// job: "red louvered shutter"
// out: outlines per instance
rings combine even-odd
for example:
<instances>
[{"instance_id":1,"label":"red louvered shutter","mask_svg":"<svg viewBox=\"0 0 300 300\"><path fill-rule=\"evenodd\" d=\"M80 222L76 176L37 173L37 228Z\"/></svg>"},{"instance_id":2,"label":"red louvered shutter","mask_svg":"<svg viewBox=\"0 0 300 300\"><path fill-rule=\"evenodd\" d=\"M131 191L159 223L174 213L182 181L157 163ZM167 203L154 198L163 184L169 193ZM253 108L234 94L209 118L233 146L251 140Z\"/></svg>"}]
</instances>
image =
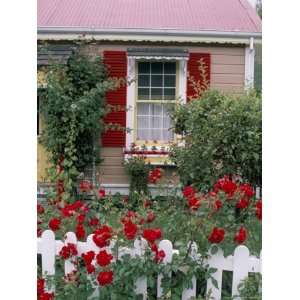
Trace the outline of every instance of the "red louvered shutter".
<instances>
[{"instance_id":1,"label":"red louvered shutter","mask_svg":"<svg viewBox=\"0 0 300 300\"><path fill-rule=\"evenodd\" d=\"M124 51L104 51L103 56L103 60L107 67L110 77L125 78L127 75L127 53ZM107 147L121 147L125 146L125 142L126 134L124 131L116 130L107 130L102 136L102 146ZM107 104L114 105L118 105L126 107L126 86L122 86L115 90L106 92L106 98ZM107 124L112 123L116 124L120 124L122 127L126 127L126 110L109 113L105 118L104 121Z\"/></svg>"},{"instance_id":2,"label":"red louvered shutter","mask_svg":"<svg viewBox=\"0 0 300 300\"><path fill-rule=\"evenodd\" d=\"M190 53L188 62L187 67L188 74L187 83L187 100L188 102L191 98L195 97L196 91L195 91L193 86L191 83L191 79L196 82L200 82L201 85L203 83L203 79L200 73L199 68L199 60L202 59L206 67L206 79L208 83L208 85L210 84L211 62L211 58L209 53Z\"/></svg>"}]
</instances>

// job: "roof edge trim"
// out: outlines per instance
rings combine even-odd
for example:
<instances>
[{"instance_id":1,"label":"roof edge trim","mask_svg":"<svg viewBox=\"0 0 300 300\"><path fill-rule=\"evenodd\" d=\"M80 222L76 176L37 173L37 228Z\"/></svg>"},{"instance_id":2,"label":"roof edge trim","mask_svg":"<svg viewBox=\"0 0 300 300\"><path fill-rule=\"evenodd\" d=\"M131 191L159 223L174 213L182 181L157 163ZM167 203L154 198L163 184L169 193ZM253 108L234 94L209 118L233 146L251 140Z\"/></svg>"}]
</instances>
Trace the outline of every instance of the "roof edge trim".
<instances>
[{"instance_id":1,"label":"roof edge trim","mask_svg":"<svg viewBox=\"0 0 300 300\"><path fill-rule=\"evenodd\" d=\"M38 35L51 34L77 34L86 35L84 34L93 35L116 35L147 36L162 36L185 37L205 37L228 38L248 38L252 37L256 38L261 39L263 33L259 32L252 32L230 31L216 31L212 30L198 31L182 31L171 29L161 29L157 30L153 29L150 30L146 29L99 29L95 28L73 27L44 27L40 26L37 30Z\"/></svg>"}]
</instances>

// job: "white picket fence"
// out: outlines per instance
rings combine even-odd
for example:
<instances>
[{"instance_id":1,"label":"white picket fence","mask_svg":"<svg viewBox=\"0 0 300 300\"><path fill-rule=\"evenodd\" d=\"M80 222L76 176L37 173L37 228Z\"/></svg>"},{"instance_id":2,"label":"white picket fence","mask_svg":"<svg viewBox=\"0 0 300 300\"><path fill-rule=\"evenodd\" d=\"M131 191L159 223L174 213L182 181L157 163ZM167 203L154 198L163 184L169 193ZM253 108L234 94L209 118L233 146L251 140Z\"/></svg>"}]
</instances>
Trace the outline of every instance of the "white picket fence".
<instances>
[{"instance_id":1,"label":"white picket fence","mask_svg":"<svg viewBox=\"0 0 300 300\"><path fill-rule=\"evenodd\" d=\"M211 279L207 279L207 292L210 292L211 300L221 300L222 274L223 271L233 271L232 290L232 296L238 295L238 286L241 281L248 277L248 272L261 273L261 258L251 256L247 247L241 245L236 248L233 254L225 258L221 249L204 262L212 268L218 269L213 275L218 284L219 289L214 286ZM93 241L92 235L89 235L86 242L77 241L76 235L72 232L67 233L65 237L65 241L55 240L55 234L51 230L45 230L42 234L41 238L38 238L37 253L41 254L42 266L42 274L55 275L55 258L59 253L63 246L72 243L77 245L78 255L92 250L98 254L99 249ZM142 256L148 243L144 240L135 240L133 249L123 247L119 248L119 257L125 254L129 254L133 257L138 256ZM163 261L164 264L171 263L173 254L179 252L173 249L172 243L166 239L159 242L159 249L164 251L166 255ZM139 278L136 283L136 294L143 294L143 300L147 300L147 278ZM196 278L192 278L192 288L184 290L182 294L182 300L188 300L193 297L196 297ZM157 300L164 294L161 285L162 275L158 275L157 282ZM75 268L74 264L69 260L65 260L65 274L72 272ZM197 252L197 247L194 243L192 246L191 257L196 260L200 259L200 255ZM106 249L110 253L113 243ZM96 293L101 294L101 289L97 289Z\"/></svg>"}]
</instances>

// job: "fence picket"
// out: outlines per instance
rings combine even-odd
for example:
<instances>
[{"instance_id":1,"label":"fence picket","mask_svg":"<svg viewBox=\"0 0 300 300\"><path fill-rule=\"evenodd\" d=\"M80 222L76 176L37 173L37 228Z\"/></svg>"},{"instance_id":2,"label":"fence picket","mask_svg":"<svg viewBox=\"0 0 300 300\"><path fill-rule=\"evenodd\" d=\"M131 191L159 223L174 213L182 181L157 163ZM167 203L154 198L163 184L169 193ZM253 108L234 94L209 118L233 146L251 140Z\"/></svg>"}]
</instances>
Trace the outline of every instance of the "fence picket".
<instances>
[{"instance_id":1,"label":"fence picket","mask_svg":"<svg viewBox=\"0 0 300 300\"><path fill-rule=\"evenodd\" d=\"M40 252L42 256L42 273L45 275L54 275L55 273L55 266L56 246L55 237L54 233L50 230L47 230L42 233L41 242Z\"/></svg>"},{"instance_id":2,"label":"fence picket","mask_svg":"<svg viewBox=\"0 0 300 300\"><path fill-rule=\"evenodd\" d=\"M234 252L233 259L233 273L232 292L232 296L237 296L239 295L238 290L238 286L240 282L248 277L249 265L249 252L248 248L242 245L236 248ZM237 298L237 300L241 299Z\"/></svg>"},{"instance_id":3,"label":"fence picket","mask_svg":"<svg viewBox=\"0 0 300 300\"><path fill-rule=\"evenodd\" d=\"M159 250L163 250L165 252L165 256L162 262L164 264L171 263L172 261L173 251L173 247L172 243L168 240L162 240L159 244ZM163 276L162 274L159 274L157 280L157 296L158 298L163 296L163 290L161 286L161 283ZM171 273L170 272L169 277L171 277Z\"/></svg>"},{"instance_id":4,"label":"fence picket","mask_svg":"<svg viewBox=\"0 0 300 300\"><path fill-rule=\"evenodd\" d=\"M192 279L192 287L187 289L184 289L182 295L182 300L188 300L192 297L196 297L196 279L194 276ZM197 260L199 257L198 252L198 248L196 243L190 241L187 246L190 247L190 256L193 260Z\"/></svg>"},{"instance_id":5,"label":"fence picket","mask_svg":"<svg viewBox=\"0 0 300 300\"><path fill-rule=\"evenodd\" d=\"M74 260L74 256L73 258L65 260L65 275L66 275L76 270L76 267L73 262ZM67 245L69 243L75 244L77 248L77 238L74 232L68 232L65 236L65 245Z\"/></svg>"},{"instance_id":6,"label":"fence picket","mask_svg":"<svg viewBox=\"0 0 300 300\"><path fill-rule=\"evenodd\" d=\"M93 238L93 234L90 234L87 238L86 247L86 251L84 252L93 251L94 251L96 255L99 251L99 250L98 246L94 243ZM99 286L97 286L92 282L91 275L88 275L89 278L92 285L95 289L91 296L87 299L94 299L98 297L99 299L100 294L100 290ZM93 264L95 265L95 258L92 263Z\"/></svg>"},{"instance_id":7,"label":"fence picket","mask_svg":"<svg viewBox=\"0 0 300 300\"><path fill-rule=\"evenodd\" d=\"M213 255L211 254L210 258L208 259L208 263L211 268L215 268L218 270L214 273L210 275L216 280L218 287L218 288L213 285L212 279L209 278L207 281L207 294L209 294L212 299L217 300L221 300L222 284L222 278L223 266L225 263L225 261L222 249L219 249L217 253Z\"/></svg>"},{"instance_id":8,"label":"fence picket","mask_svg":"<svg viewBox=\"0 0 300 300\"><path fill-rule=\"evenodd\" d=\"M232 296L238 296L238 286L242 280L248 277L248 272L252 272L261 273L261 269L262 251L260 257L250 256L248 248L242 245L236 248L233 254L225 258L221 249L215 254L210 253L210 257L206 261L209 267L218 269L212 275L218 284L219 289L214 286L211 279L207 280L207 292L213 300L220 300L222 292L222 270L233 271L232 290ZM78 256L88 251L93 251L97 254L100 249L94 242L91 235L88 236L86 242L78 242L76 236L73 232L68 232L65 237L65 242L55 240L55 234L51 230L47 230L42 233L41 238L38 238L37 252L42 256L42 275L55 275L55 258L59 253L64 245L71 243L77 245ZM148 245L147 240L141 239L135 240L133 248L121 247L118 249L120 259L124 254L130 254L131 257L140 256L142 258ZM159 250L164 250L165 256L162 263L164 264L171 263L173 254L179 251L173 249L172 243L168 240L163 240L158 244ZM135 281L135 294L143 294L143 300L147 300L147 277L142 277ZM181 299L186 300L196 296L196 278L192 277L192 287L183 291ZM197 246L194 242L191 247L190 255L195 261L199 261L202 255L198 254ZM76 269L74 262L69 259L65 261L65 275ZM159 274L157 280L157 298L163 297L163 290L161 286L162 274ZM97 285L95 291L89 299L99 298L101 290ZM105 249L110 252L115 243L112 241L111 245ZM53 292L55 287L51 286L48 290Z\"/></svg>"},{"instance_id":9,"label":"fence picket","mask_svg":"<svg viewBox=\"0 0 300 300\"><path fill-rule=\"evenodd\" d=\"M54 275L55 273L55 264L56 250L56 246L55 235L53 231L49 230L45 230L42 234L41 238L39 241L39 245L38 250L42 257L42 273L44 278L47 275ZM55 287L52 286L46 289L50 292L54 291Z\"/></svg>"},{"instance_id":10,"label":"fence picket","mask_svg":"<svg viewBox=\"0 0 300 300\"><path fill-rule=\"evenodd\" d=\"M138 278L135 283L135 292L138 296L139 294L143 295L143 300L146 300L147 298L147 279L144 275L143 277ZM133 252L135 256L143 256L144 253L146 248L147 248L147 242L143 239L136 239L134 243L134 250Z\"/></svg>"}]
</instances>

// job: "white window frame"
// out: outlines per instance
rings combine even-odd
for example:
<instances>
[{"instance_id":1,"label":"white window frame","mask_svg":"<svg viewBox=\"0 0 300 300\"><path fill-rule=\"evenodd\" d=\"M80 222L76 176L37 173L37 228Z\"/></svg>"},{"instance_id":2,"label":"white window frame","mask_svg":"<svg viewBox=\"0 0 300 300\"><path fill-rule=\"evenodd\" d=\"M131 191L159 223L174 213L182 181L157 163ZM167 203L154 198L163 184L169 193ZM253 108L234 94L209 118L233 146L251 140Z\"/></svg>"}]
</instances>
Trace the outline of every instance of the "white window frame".
<instances>
[{"instance_id":1,"label":"white window frame","mask_svg":"<svg viewBox=\"0 0 300 300\"><path fill-rule=\"evenodd\" d=\"M127 75L129 83L127 87L127 104L126 123L126 127L130 130L126 134L126 150L130 150L131 146L135 141L136 132L137 128L135 128L136 109L137 77L137 62L140 60L148 60L152 61L156 60L160 61L164 60L177 61L179 62L178 81L178 89L177 96L180 102L186 103L187 77L187 63L188 57L179 57L145 56L132 56L128 55L127 60ZM166 149L165 144L164 147Z\"/></svg>"}]
</instances>

